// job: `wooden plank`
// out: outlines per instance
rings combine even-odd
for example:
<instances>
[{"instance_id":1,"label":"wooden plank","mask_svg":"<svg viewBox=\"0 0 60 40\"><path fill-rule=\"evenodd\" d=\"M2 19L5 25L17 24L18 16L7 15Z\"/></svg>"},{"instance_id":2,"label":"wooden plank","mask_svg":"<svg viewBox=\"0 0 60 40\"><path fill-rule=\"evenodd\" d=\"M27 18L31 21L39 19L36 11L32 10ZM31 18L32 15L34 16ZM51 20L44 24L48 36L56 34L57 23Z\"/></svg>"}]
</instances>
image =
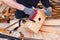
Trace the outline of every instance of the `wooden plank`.
<instances>
[{"instance_id":1,"label":"wooden plank","mask_svg":"<svg viewBox=\"0 0 60 40\"><path fill-rule=\"evenodd\" d=\"M60 40L60 27L56 26L58 27L49 26L51 27L47 26L42 26L40 30L40 31L42 35L44 40Z\"/></svg>"},{"instance_id":2,"label":"wooden plank","mask_svg":"<svg viewBox=\"0 0 60 40\"><path fill-rule=\"evenodd\" d=\"M11 33L6 29L2 28L1 28L0 29L0 33L7 34Z\"/></svg>"},{"instance_id":3,"label":"wooden plank","mask_svg":"<svg viewBox=\"0 0 60 40\"><path fill-rule=\"evenodd\" d=\"M45 21L43 25L60 25L60 19L49 19Z\"/></svg>"},{"instance_id":4,"label":"wooden plank","mask_svg":"<svg viewBox=\"0 0 60 40\"><path fill-rule=\"evenodd\" d=\"M60 27L59 26L57 27L50 26L52 27L47 26L43 26L41 27L39 32L37 33L31 33L31 32L26 30L23 25L22 27L21 27L16 31L21 32L23 32L21 33L25 36L23 37L32 38L38 38L38 39L42 37L42 39L46 40L51 39L49 40L55 39L59 39L60 37Z\"/></svg>"},{"instance_id":5,"label":"wooden plank","mask_svg":"<svg viewBox=\"0 0 60 40\"><path fill-rule=\"evenodd\" d=\"M34 33L27 31L25 27L23 26L21 26L21 27L17 29L17 31L22 33L24 36L24 38L30 38L39 39L43 39L43 38L40 32L36 33Z\"/></svg>"},{"instance_id":6,"label":"wooden plank","mask_svg":"<svg viewBox=\"0 0 60 40\"><path fill-rule=\"evenodd\" d=\"M19 19L13 19L15 20L11 20L10 23L0 23L0 27L3 28L8 28L12 26L17 23L18 23ZM16 24L15 26L17 26Z\"/></svg>"},{"instance_id":7,"label":"wooden plank","mask_svg":"<svg viewBox=\"0 0 60 40\"><path fill-rule=\"evenodd\" d=\"M42 26L40 30L40 31L50 33L52 33L60 35L60 26L52 27L54 26Z\"/></svg>"},{"instance_id":8,"label":"wooden plank","mask_svg":"<svg viewBox=\"0 0 60 40\"><path fill-rule=\"evenodd\" d=\"M19 27L19 23L16 23L16 24L9 26L11 27L5 28L8 29L9 31L13 31L16 27Z\"/></svg>"},{"instance_id":9,"label":"wooden plank","mask_svg":"<svg viewBox=\"0 0 60 40\"><path fill-rule=\"evenodd\" d=\"M60 40L60 35L59 35L52 33L42 32L43 38L45 40Z\"/></svg>"}]
</instances>

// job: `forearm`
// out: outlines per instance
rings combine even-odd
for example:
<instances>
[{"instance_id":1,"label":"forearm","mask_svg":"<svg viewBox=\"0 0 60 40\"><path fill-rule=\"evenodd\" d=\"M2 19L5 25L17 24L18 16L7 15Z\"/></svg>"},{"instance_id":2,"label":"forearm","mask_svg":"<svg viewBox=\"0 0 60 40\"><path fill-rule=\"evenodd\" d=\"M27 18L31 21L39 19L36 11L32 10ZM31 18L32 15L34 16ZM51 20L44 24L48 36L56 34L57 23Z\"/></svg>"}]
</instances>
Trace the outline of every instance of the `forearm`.
<instances>
[{"instance_id":1,"label":"forearm","mask_svg":"<svg viewBox=\"0 0 60 40\"><path fill-rule=\"evenodd\" d=\"M0 6L2 4L1 0L0 2Z\"/></svg>"},{"instance_id":2,"label":"forearm","mask_svg":"<svg viewBox=\"0 0 60 40\"><path fill-rule=\"evenodd\" d=\"M0 1L7 5L13 8L15 8L22 11L24 10L25 6L21 5L23 4L17 4L19 3L12 1L14 0L2 0Z\"/></svg>"}]
</instances>

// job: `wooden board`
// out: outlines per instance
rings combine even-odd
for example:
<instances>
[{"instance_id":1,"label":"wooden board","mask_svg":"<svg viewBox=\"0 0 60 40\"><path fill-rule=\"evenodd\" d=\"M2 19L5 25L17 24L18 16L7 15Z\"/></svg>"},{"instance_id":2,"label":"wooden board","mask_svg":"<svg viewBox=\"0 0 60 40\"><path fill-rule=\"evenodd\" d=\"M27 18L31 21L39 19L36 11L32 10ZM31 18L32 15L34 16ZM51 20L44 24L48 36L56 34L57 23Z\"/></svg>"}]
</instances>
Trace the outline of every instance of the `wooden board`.
<instances>
[{"instance_id":1,"label":"wooden board","mask_svg":"<svg viewBox=\"0 0 60 40\"><path fill-rule=\"evenodd\" d=\"M50 25L48 26L53 25L57 26L55 25L60 26L60 19L49 19L45 21L43 25Z\"/></svg>"},{"instance_id":2,"label":"wooden board","mask_svg":"<svg viewBox=\"0 0 60 40\"><path fill-rule=\"evenodd\" d=\"M9 34L11 30L12 30L18 26L19 24L18 25L19 20L17 19L13 19L15 20L11 20L10 23L0 23L0 33L7 34ZM9 30L9 31L8 32L8 30Z\"/></svg>"},{"instance_id":3,"label":"wooden board","mask_svg":"<svg viewBox=\"0 0 60 40\"><path fill-rule=\"evenodd\" d=\"M60 40L60 27L59 26L55 27L51 26L42 26L40 30L40 31L42 35L44 40Z\"/></svg>"},{"instance_id":4,"label":"wooden board","mask_svg":"<svg viewBox=\"0 0 60 40\"><path fill-rule=\"evenodd\" d=\"M3 28L7 28L11 27L14 28L12 27L13 25L17 26L18 24L16 25L14 24L19 22L19 19L13 19L15 20L11 20L10 23L0 23L0 27Z\"/></svg>"},{"instance_id":5,"label":"wooden board","mask_svg":"<svg viewBox=\"0 0 60 40\"><path fill-rule=\"evenodd\" d=\"M26 30L24 26L21 26L20 29L19 27L17 31L22 33L24 35L23 38L30 38L39 39L43 39L43 38L40 32L36 33L32 33ZM20 37L21 37L21 36L20 35Z\"/></svg>"},{"instance_id":6,"label":"wooden board","mask_svg":"<svg viewBox=\"0 0 60 40\"><path fill-rule=\"evenodd\" d=\"M50 40L54 39L58 38L56 39L60 38L60 27L59 26L55 27L51 26L43 26L41 27L39 32L37 33L32 33L26 30L24 26L22 26L16 31L21 32L23 32L21 33L25 36L23 37L29 38L33 38L40 39L38 38L42 39L41 38L45 40L51 39ZM56 36L57 36L57 37L56 38Z\"/></svg>"},{"instance_id":7,"label":"wooden board","mask_svg":"<svg viewBox=\"0 0 60 40\"><path fill-rule=\"evenodd\" d=\"M1 28L0 29L0 33L7 34L9 34L9 31L7 29Z\"/></svg>"},{"instance_id":8,"label":"wooden board","mask_svg":"<svg viewBox=\"0 0 60 40\"><path fill-rule=\"evenodd\" d=\"M20 26L24 26L26 29L27 30L31 32L38 33L38 32L42 25L45 20L46 17L43 11L44 10L38 10L38 13L34 19L35 22L34 22L30 20L26 20L26 23L23 23L25 24Z\"/></svg>"}]
</instances>

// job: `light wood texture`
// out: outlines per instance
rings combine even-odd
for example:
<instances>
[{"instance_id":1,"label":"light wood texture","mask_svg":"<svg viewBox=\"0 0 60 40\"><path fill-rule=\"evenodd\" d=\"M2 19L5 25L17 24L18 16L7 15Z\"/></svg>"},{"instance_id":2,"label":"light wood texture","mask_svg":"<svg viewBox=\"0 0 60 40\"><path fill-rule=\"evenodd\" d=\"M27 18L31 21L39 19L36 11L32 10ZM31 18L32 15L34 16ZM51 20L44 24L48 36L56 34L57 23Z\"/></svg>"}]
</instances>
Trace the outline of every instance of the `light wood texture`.
<instances>
[{"instance_id":1,"label":"light wood texture","mask_svg":"<svg viewBox=\"0 0 60 40\"><path fill-rule=\"evenodd\" d=\"M55 27L51 26L42 26L40 30L41 31L49 33L60 34L60 27L59 26Z\"/></svg>"},{"instance_id":2,"label":"light wood texture","mask_svg":"<svg viewBox=\"0 0 60 40\"><path fill-rule=\"evenodd\" d=\"M45 21L43 25L56 25L54 26L59 25L60 25L60 19L49 19Z\"/></svg>"},{"instance_id":3,"label":"light wood texture","mask_svg":"<svg viewBox=\"0 0 60 40\"><path fill-rule=\"evenodd\" d=\"M0 29L0 33L7 34L9 34L9 31L7 29L1 28Z\"/></svg>"},{"instance_id":4,"label":"light wood texture","mask_svg":"<svg viewBox=\"0 0 60 40\"><path fill-rule=\"evenodd\" d=\"M54 26L42 26L40 30L40 31L42 35L44 40L60 40L60 26L52 27Z\"/></svg>"},{"instance_id":5,"label":"light wood texture","mask_svg":"<svg viewBox=\"0 0 60 40\"><path fill-rule=\"evenodd\" d=\"M27 31L25 27L21 26L20 29L19 27L17 31L22 33L24 36L24 38L30 38L39 39L43 39L43 38L40 32L36 33L34 33Z\"/></svg>"}]
</instances>

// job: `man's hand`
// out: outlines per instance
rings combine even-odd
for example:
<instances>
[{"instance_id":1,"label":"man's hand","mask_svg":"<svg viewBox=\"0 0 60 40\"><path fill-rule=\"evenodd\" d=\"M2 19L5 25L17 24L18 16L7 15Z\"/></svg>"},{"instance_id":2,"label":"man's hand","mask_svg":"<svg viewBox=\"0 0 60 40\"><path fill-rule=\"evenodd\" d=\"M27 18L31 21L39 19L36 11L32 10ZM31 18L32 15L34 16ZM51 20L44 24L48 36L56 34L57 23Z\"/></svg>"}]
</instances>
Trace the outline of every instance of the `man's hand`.
<instances>
[{"instance_id":1,"label":"man's hand","mask_svg":"<svg viewBox=\"0 0 60 40\"><path fill-rule=\"evenodd\" d=\"M52 14L52 8L50 7L46 8L45 9L45 15L47 16L51 16Z\"/></svg>"},{"instance_id":2,"label":"man's hand","mask_svg":"<svg viewBox=\"0 0 60 40\"><path fill-rule=\"evenodd\" d=\"M29 15L29 19L35 20L34 19L37 13L37 11L34 7L30 8L27 8L27 6L24 10L25 14L28 14Z\"/></svg>"}]
</instances>

